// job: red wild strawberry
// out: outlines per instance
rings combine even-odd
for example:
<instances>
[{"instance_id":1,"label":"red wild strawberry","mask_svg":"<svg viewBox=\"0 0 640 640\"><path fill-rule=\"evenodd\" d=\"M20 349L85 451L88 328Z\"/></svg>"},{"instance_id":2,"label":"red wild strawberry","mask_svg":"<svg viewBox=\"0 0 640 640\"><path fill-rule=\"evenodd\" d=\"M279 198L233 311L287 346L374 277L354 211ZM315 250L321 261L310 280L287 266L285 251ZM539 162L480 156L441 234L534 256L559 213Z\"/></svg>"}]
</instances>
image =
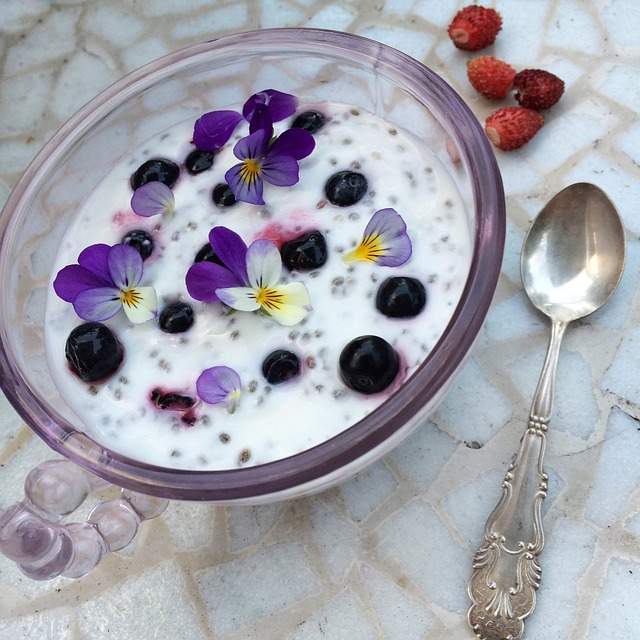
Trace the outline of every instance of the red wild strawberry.
<instances>
[{"instance_id":1,"label":"red wild strawberry","mask_svg":"<svg viewBox=\"0 0 640 640\"><path fill-rule=\"evenodd\" d=\"M549 108L555 104L560 98L564 90L564 83L560 78L553 74L544 70L538 69L525 69L517 74L514 80L515 98L520 105L531 109L540 110Z\"/></svg>"},{"instance_id":2,"label":"red wild strawberry","mask_svg":"<svg viewBox=\"0 0 640 640\"><path fill-rule=\"evenodd\" d=\"M501 15L493 9L480 6L472 5L464 8L456 14L448 28L448 34L456 47L463 50L474 51L481 49L493 43L502 25Z\"/></svg>"},{"instance_id":3,"label":"red wild strawberry","mask_svg":"<svg viewBox=\"0 0 640 640\"><path fill-rule=\"evenodd\" d=\"M511 89L516 72L509 64L490 56L482 56L468 61L467 70L467 75L472 86L480 93L486 97L492 99L497 99L504 98Z\"/></svg>"},{"instance_id":4,"label":"red wild strawberry","mask_svg":"<svg viewBox=\"0 0 640 640\"><path fill-rule=\"evenodd\" d=\"M506 151L517 149L527 143L538 131L544 123L544 118L536 111L522 107L506 107L498 110L489 116L485 123L485 132L494 145L500 149Z\"/></svg>"}]
</instances>

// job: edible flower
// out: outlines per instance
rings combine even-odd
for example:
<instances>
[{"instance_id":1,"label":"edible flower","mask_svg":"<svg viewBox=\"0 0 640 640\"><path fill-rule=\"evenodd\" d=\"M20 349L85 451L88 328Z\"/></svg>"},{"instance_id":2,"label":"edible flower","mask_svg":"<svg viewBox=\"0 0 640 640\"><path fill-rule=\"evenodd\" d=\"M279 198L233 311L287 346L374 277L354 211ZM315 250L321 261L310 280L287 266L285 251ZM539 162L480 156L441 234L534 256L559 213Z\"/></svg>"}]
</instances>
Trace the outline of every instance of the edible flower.
<instances>
[{"instance_id":1,"label":"edible flower","mask_svg":"<svg viewBox=\"0 0 640 640\"><path fill-rule=\"evenodd\" d=\"M194 126L193 141L196 147L204 151L215 152L225 145L240 122L244 119L251 123L256 107L262 105L268 108L272 122L277 122L290 116L295 112L297 105L297 100L295 96L272 89L267 89L252 95L244 104L242 114L229 110L214 111L206 113L197 120Z\"/></svg>"},{"instance_id":2,"label":"edible flower","mask_svg":"<svg viewBox=\"0 0 640 640\"><path fill-rule=\"evenodd\" d=\"M132 210L138 215L148 217L161 214L167 216L171 216L175 210L175 199L172 191L165 183L154 181L145 184L135 190L132 196L131 203Z\"/></svg>"},{"instance_id":3,"label":"edible flower","mask_svg":"<svg viewBox=\"0 0 640 640\"><path fill-rule=\"evenodd\" d=\"M139 286L143 275L143 260L137 250L130 246L122 244L111 246L104 244L94 244L84 249L78 257L78 264L68 265L59 271L53 283L54 289L59 297L68 302L72 303L78 316L87 321L104 321L115 315L122 308L132 323L142 323L155 317L157 306L157 297L154 288L149 286Z\"/></svg>"},{"instance_id":4,"label":"edible flower","mask_svg":"<svg viewBox=\"0 0 640 640\"><path fill-rule=\"evenodd\" d=\"M280 324L287 326L297 324L308 314L309 294L302 283L280 284L282 265L280 253L276 245L271 241L262 239L254 241L248 248L239 236L226 227L215 227L210 233L209 238L213 249L225 266L204 261L192 265L186 275L186 285L191 297L206 302L220 301L235 310L252 312L260 310L269 315Z\"/></svg>"},{"instance_id":5,"label":"edible flower","mask_svg":"<svg viewBox=\"0 0 640 640\"><path fill-rule=\"evenodd\" d=\"M297 183L299 179L298 161L310 154L315 145L314 137L303 129L289 129L279 136L271 143L272 128L259 128L248 136L238 141L233 150L235 156L241 161L226 172L225 179L237 200L259 205L264 204L263 196L263 187L265 181L276 186L289 186Z\"/></svg>"},{"instance_id":6,"label":"edible flower","mask_svg":"<svg viewBox=\"0 0 640 640\"><path fill-rule=\"evenodd\" d=\"M225 366L214 366L203 371L198 378L196 385L197 394L203 401L209 404L217 404L226 403L227 409L232 414L238 406L241 394L241 379L237 372L229 367Z\"/></svg>"},{"instance_id":7,"label":"edible flower","mask_svg":"<svg viewBox=\"0 0 640 640\"><path fill-rule=\"evenodd\" d=\"M406 224L401 216L392 207L376 211L365 228L362 240L357 247L344 256L345 262L360 261L372 262L382 266L395 267L407 263L412 253L412 244L406 230Z\"/></svg>"}]
</instances>

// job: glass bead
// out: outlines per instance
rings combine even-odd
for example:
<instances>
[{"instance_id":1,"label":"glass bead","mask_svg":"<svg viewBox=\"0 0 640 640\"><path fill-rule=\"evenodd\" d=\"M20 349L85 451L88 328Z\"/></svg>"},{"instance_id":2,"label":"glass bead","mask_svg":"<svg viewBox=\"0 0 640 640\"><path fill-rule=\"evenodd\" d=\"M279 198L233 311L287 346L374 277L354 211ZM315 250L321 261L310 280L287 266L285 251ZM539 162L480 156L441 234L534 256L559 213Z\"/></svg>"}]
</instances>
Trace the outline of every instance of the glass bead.
<instances>
[{"instance_id":1,"label":"glass bead","mask_svg":"<svg viewBox=\"0 0 640 640\"><path fill-rule=\"evenodd\" d=\"M23 503L19 503L10 508L0 518L0 552L16 562L33 562L47 556L55 544L56 540L56 526L44 521Z\"/></svg>"},{"instance_id":2,"label":"glass bead","mask_svg":"<svg viewBox=\"0 0 640 640\"><path fill-rule=\"evenodd\" d=\"M105 542L95 526L88 523L68 523L65 527L73 542L74 553L71 562L63 572L63 576L70 578L79 578L89 573L99 562L107 549Z\"/></svg>"},{"instance_id":3,"label":"glass bead","mask_svg":"<svg viewBox=\"0 0 640 640\"><path fill-rule=\"evenodd\" d=\"M81 469L67 460L50 460L39 465L30 471L25 481L25 493L28 500L44 513L56 516L61 516L71 513L83 503L88 494L90 488L85 475Z\"/></svg>"},{"instance_id":4,"label":"glass bead","mask_svg":"<svg viewBox=\"0 0 640 640\"><path fill-rule=\"evenodd\" d=\"M99 532L105 541L109 551L118 551L128 545L135 537L140 522L140 518L128 502L121 499L98 503L89 516L88 521L96 526Z\"/></svg>"},{"instance_id":5,"label":"glass bead","mask_svg":"<svg viewBox=\"0 0 640 640\"><path fill-rule=\"evenodd\" d=\"M36 560L30 561L18 562L18 566L22 572L30 578L37 580L47 580L59 576L67 567L72 560L73 552L73 543L70 536L62 526L56 525L51 525L51 529L54 535L52 544L47 553Z\"/></svg>"},{"instance_id":6,"label":"glass bead","mask_svg":"<svg viewBox=\"0 0 640 640\"><path fill-rule=\"evenodd\" d=\"M166 499L147 495L123 489L122 495L129 503L140 517L144 520L152 519L162 514L168 506L168 500Z\"/></svg>"}]
</instances>

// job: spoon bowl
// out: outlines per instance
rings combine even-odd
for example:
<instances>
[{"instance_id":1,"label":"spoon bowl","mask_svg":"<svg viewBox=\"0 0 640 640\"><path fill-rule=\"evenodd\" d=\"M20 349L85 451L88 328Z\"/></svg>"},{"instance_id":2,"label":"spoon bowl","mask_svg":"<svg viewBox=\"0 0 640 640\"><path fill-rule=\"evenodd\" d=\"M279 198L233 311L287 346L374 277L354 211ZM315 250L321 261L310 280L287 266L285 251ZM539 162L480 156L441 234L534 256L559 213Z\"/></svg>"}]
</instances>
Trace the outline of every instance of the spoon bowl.
<instances>
[{"instance_id":1,"label":"spoon bowl","mask_svg":"<svg viewBox=\"0 0 640 640\"><path fill-rule=\"evenodd\" d=\"M549 201L534 222L525 240L521 260L522 280L528 297L537 308L552 319L569 322L593 313L607 301L615 289L622 275L625 256L625 242L623 226L614 205L600 188L590 183L576 183L565 188Z\"/></svg>"}]
</instances>

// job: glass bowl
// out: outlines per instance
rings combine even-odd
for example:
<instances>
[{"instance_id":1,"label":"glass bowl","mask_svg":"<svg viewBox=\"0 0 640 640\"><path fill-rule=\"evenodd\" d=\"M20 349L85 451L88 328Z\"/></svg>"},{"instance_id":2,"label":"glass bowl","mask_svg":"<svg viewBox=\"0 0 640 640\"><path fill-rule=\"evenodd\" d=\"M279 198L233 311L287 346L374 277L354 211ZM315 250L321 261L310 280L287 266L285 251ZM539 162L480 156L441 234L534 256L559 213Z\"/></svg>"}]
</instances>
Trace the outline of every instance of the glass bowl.
<instances>
[{"instance_id":1,"label":"glass bowl","mask_svg":"<svg viewBox=\"0 0 640 640\"><path fill-rule=\"evenodd\" d=\"M31 163L9 197L0 219L0 385L24 421L55 451L110 482L143 493L177 499L256 503L305 495L344 480L398 444L435 409L469 351L485 317L497 283L503 251L505 227L504 195L498 167L484 132L465 103L441 77L407 55L372 40L344 33L309 29L275 29L236 34L179 50L128 74L79 110L50 140ZM462 195L475 242L469 275L461 298L443 335L418 370L382 405L359 422L324 443L290 457L254 467L219 471L194 471L157 467L119 455L91 439L56 388L44 354L43 326L47 289L57 248L76 211L98 183L129 149L176 123L196 118L203 112L241 102L249 95L268 86L312 100L341 100L370 111L417 135L445 164Z\"/></svg>"}]
</instances>

